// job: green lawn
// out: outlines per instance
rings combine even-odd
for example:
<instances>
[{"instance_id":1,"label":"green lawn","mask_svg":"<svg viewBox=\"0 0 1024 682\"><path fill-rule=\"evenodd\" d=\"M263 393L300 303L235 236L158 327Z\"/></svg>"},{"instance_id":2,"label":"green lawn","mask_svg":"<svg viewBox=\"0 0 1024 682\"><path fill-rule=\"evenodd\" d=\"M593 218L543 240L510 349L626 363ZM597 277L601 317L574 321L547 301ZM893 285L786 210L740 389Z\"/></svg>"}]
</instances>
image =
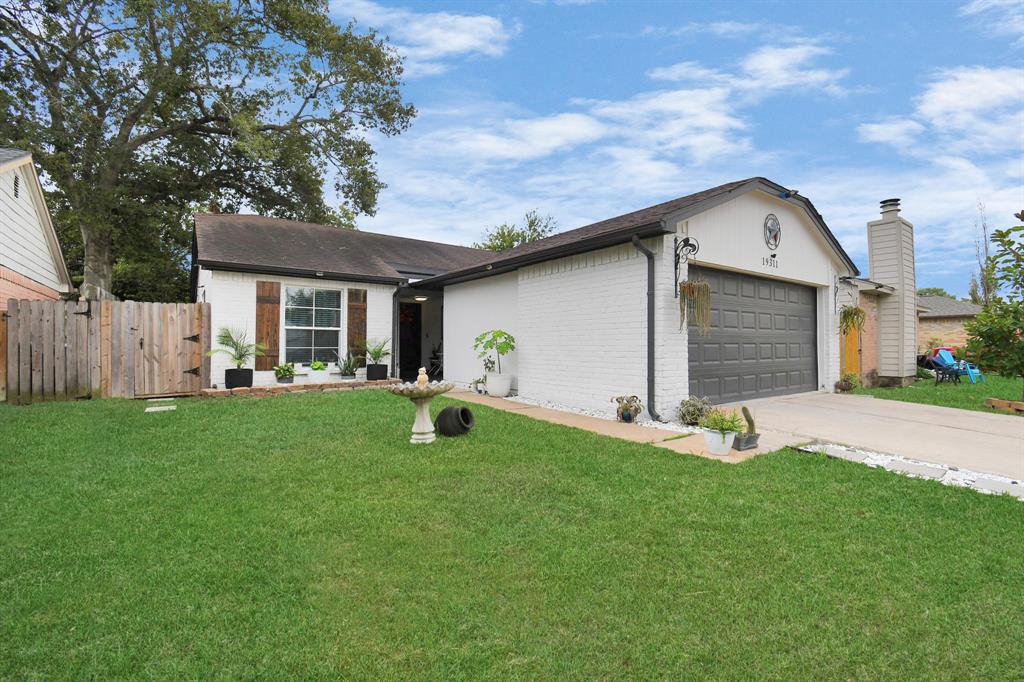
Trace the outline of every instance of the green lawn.
<instances>
[{"instance_id":1,"label":"green lawn","mask_svg":"<svg viewBox=\"0 0 1024 682\"><path fill-rule=\"evenodd\" d=\"M907 478L856 464L786 451L731 465L603 437L476 406L477 428L467 437L419 447L406 443L413 410L407 401L374 392L291 395L261 399L180 400L177 412L143 414L144 403L113 400L0 408L0 679L116 677L196 678L671 679L1019 679L1024 652L1024 507L1019 501Z\"/></svg>"},{"instance_id":2,"label":"green lawn","mask_svg":"<svg viewBox=\"0 0 1024 682\"><path fill-rule=\"evenodd\" d=\"M985 403L986 398L995 398L1007 400L1021 400L1024 392L1024 382L1020 379L1009 379L993 374L986 374L986 380L973 385L966 376L960 384L944 383L936 385L934 379L919 379L911 386L904 388L856 388L854 393L867 394L880 398L935 405L980 411L993 412Z\"/></svg>"}]
</instances>

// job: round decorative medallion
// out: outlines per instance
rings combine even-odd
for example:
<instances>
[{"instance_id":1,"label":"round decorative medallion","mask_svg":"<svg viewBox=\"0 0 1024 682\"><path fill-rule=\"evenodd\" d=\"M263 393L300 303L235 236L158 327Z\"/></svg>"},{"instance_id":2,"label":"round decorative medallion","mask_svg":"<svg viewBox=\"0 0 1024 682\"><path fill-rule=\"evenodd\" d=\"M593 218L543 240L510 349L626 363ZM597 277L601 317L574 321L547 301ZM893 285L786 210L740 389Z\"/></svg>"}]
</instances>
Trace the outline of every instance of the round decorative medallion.
<instances>
[{"instance_id":1,"label":"round decorative medallion","mask_svg":"<svg viewBox=\"0 0 1024 682\"><path fill-rule=\"evenodd\" d=\"M777 217L773 214L768 214L765 219L764 224L764 240L769 249L774 250L778 248L781 238L781 226Z\"/></svg>"}]
</instances>

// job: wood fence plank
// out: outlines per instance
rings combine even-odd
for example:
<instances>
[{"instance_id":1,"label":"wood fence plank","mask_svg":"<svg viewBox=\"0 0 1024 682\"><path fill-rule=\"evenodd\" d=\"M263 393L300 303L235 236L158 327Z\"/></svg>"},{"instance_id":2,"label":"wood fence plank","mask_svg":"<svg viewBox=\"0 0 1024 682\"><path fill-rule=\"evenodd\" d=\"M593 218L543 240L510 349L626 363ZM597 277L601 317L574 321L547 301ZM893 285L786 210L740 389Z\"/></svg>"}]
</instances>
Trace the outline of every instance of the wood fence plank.
<instances>
[{"instance_id":1,"label":"wood fence plank","mask_svg":"<svg viewBox=\"0 0 1024 682\"><path fill-rule=\"evenodd\" d=\"M66 318L68 303L64 301L59 301L54 305L53 326L53 342L54 396L56 400L63 400L67 399L66 390Z\"/></svg>"},{"instance_id":2,"label":"wood fence plank","mask_svg":"<svg viewBox=\"0 0 1024 682\"><path fill-rule=\"evenodd\" d=\"M111 302L110 308L111 312L110 386L111 396L124 397L122 355L123 329L123 305L118 302Z\"/></svg>"},{"instance_id":3,"label":"wood fence plank","mask_svg":"<svg viewBox=\"0 0 1024 682\"><path fill-rule=\"evenodd\" d=\"M77 333L79 316L75 315L78 310L78 302L68 302L66 311L65 328L65 337L67 346L66 357L66 372L65 389L68 399L75 399L79 394L78 355L81 351Z\"/></svg>"},{"instance_id":4,"label":"wood fence plank","mask_svg":"<svg viewBox=\"0 0 1024 682\"><path fill-rule=\"evenodd\" d=\"M211 388L211 377L212 359L207 353L212 349L211 308L209 303L201 303L200 307L201 325L200 329L201 341L200 345L201 361L201 379L200 384L201 388Z\"/></svg>"},{"instance_id":5,"label":"wood fence plank","mask_svg":"<svg viewBox=\"0 0 1024 682\"><path fill-rule=\"evenodd\" d=\"M19 305L18 352L19 362L18 372L19 376L19 404L28 404L32 403L31 386L31 310L30 301L21 301Z\"/></svg>"},{"instance_id":6,"label":"wood fence plank","mask_svg":"<svg viewBox=\"0 0 1024 682\"><path fill-rule=\"evenodd\" d=\"M105 300L100 303L101 313L100 332L101 336L100 343L100 391L101 397L110 397L111 369L111 361L110 357L111 347L112 311L111 312L112 301Z\"/></svg>"},{"instance_id":7,"label":"wood fence plank","mask_svg":"<svg viewBox=\"0 0 1024 682\"><path fill-rule=\"evenodd\" d=\"M41 373L42 379L41 392L43 400L54 400L54 351L53 324L54 310L56 303L52 301L40 301L41 363Z\"/></svg>"},{"instance_id":8,"label":"wood fence plank","mask_svg":"<svg viewBox=\"0 0 1024 682\"><path fill-rule=\"evenodd\" d=\"M79 360L85 360L85 373L81 364L79 365L80 385L88 386L88 395L95 398L102 398L101 383L101 341L102 307L99 301L91 301L82 303L91 314L79 316L80 320L85 320L85 330L83 334L82 322L79 323L78 333L80 339L87 339L87 352L79 356ZM78 312L84 312L84 308L80 307Z\"/></svg>"},{"instance_id":9,"label":"wood fence plank","mask_svg":"<svg viewBox=\"0 0 1024 682\"><path fill-rule=\"evenodd\" d=\"M145 314L144 303L135 303L133 312L134 320L134 336L132 341L134 357L134 370L135 374L134 383L136 396L140 396L145 394L145 368L143 342L144 338Z\"/></svg>"},{"instance_id":10,"label":"wood fence plank","mask_svg":"<svg viewBox=\"0 0 1024 682\"><path fill-rule=\"evenodd\" d=\"M177 343L178 347L177 360L175 371L175 380L179 388L179 393L191 393L194 389L192 383L193 376L186 371L195 365L190 364L194 342L187 340L194 333L192 330L194 317L191 313L191 306L184 304L177 304L178 326L178 338Z\"/></svg>"},{"instance_id":11,"label":"wood fence plank","mask_svg":"<svg viewBox=\"0 0 1024 682\"><path fill-rule=\"evenodd\" d=\"M11 298L8 302L8 308L6 318L7 322L6 379L7 403L16 405L20 404L19 381L19 325L20 321L19 308L19 302Z\"/></svg>"},{"instance_id":12,"label":"wood fence plank","mask_svg":"<svg viewBox=\"0 0 1024 682\"><path fill-rule=\"evenodd\" d=\"M124 354L123 364L124 372L124 391L126 397L135 397L135 361L136 337L134 332L136 303L132 300L122 304L124 308L124 320L125 330L123 350Z\"/></svg>"},{"instance_id":13,"label":"wood fence plank","mask_svg":"<svg viewBox=\"0 0 1024 682\"><path fill-rule=\"evenodd\" d=\"M42 339L43 301L30 301L31 317L31 390L33 402L43 401L43 384Z\"/></svg>"}]
</instances>

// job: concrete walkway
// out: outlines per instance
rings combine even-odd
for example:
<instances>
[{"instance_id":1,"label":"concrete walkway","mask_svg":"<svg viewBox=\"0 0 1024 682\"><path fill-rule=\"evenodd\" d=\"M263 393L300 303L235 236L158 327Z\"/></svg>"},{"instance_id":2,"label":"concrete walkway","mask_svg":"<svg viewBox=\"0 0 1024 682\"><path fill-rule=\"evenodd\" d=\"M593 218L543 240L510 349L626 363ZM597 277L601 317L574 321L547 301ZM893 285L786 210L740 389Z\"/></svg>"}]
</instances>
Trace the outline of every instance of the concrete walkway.
<instances>
[{"instance_id":1,"label":"concrete walkway","mask_svg":"<svg viewBox=\"0 0 1024 682\"><path fill-rule=\"evenodd\" d=\"M1020 480L1024 479L1024 417L972 411L875 398L871 396L816 393L791 395L744 402L753 413L759 429L781 430L797 438L837 443L857 448Z\"/></svg>"},{"instance_id":2,"label":"concrete walkway","mask_svg":"<svg viewBox=\"0 0 1024 682\"><path fill-rule=\"evenodd\" d=\"M581 429L595 433L634 442L648 443L658 447L681 453L691 454L730 463L739 463L760 454L777 450L786 446L805 443L811 440L790 433L762 432L758 448L741 452L733 450L727 457L713 456L707 452L702 434L687 435L671 430L626 423L564 411L530 405L514 401L479 394L465 390L458 389L445 394L451 398L519 414L548 422Z\"/></svg>"}]
</instances>

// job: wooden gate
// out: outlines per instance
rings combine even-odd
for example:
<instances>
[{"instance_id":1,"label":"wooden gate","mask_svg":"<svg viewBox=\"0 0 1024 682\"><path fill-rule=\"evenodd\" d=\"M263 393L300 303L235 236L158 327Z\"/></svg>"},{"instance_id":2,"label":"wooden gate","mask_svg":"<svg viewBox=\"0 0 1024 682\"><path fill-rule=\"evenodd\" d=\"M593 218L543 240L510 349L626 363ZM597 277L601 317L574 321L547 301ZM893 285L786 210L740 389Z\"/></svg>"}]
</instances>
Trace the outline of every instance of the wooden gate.
<instances>
[{"instance_id":1,"label":"wooden gate","mask_svg":"<svg viewBox=\"0 0 1024 682\"><path fill-rule=\"evenodd\" d=\"M6 316L6 400L13 404L95 397L145 397L195 394L209 385L209 359L205 353L210 347L209 304L172 304L104 301L99 302L31 301L11 299Z\"/></svg>"},{"instance_id":2,"label":"wooden gate","mask_svg":"<svg viewBox=\"0 0 1024 682\"><path fill-rule=\"evenodd\" d=\"M854 373L860 376L860 331L854 328L841 336L841 374Z\"/></svg>"}]
</instances>

